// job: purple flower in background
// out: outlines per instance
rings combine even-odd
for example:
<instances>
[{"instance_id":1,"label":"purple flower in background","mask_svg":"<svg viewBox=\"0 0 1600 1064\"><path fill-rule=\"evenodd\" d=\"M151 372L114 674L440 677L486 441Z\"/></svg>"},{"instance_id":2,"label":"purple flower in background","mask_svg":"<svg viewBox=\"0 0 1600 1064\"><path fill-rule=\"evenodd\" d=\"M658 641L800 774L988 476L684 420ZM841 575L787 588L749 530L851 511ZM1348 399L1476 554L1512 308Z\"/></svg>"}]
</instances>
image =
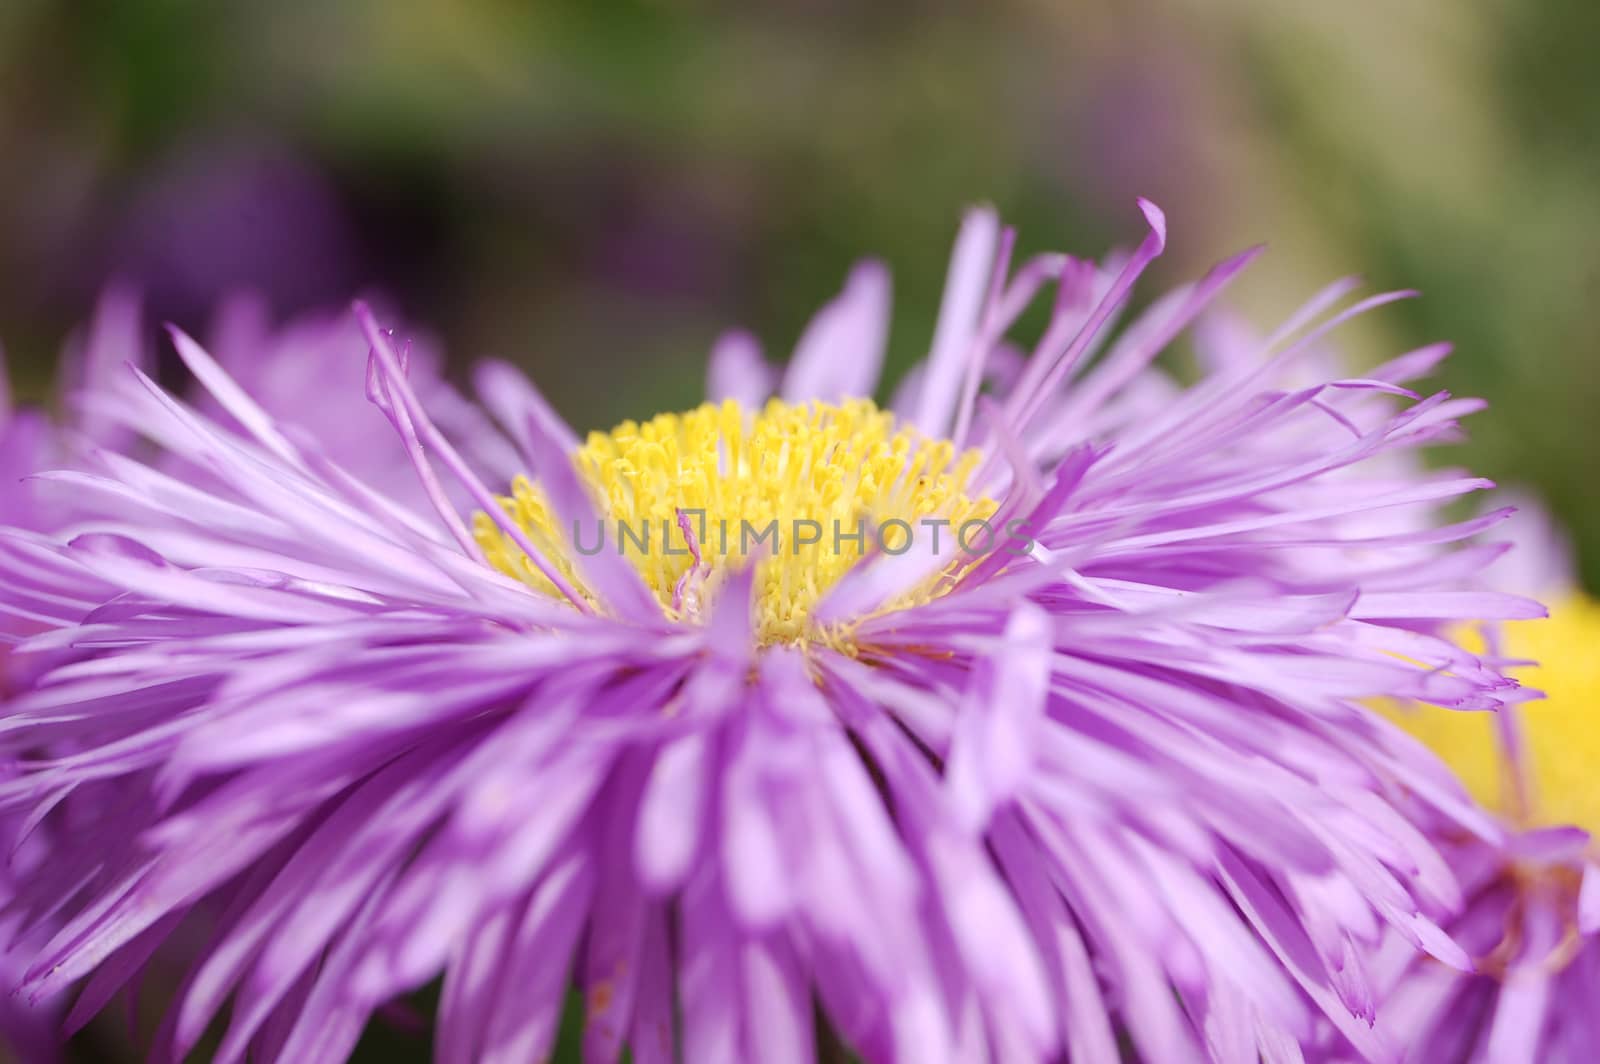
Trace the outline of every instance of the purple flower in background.
<instances>
[{"instance_id":1,"label":"purple flower in background","mask_svg":"<svg viewBox=\"0 0 1600 1064\"><path fill-rule=\"evenodd\" d=\"M1595 711L1600 697L1600 606L1579 590L1561 563L1568 556L1560 536L1534 503L1518 521L1518 548L1501 580L1550 597L1551 618L1495 626L1484 635L1490 650L1526 682L1542 687L1548 696L1492 715L1457 715L1420 707L1393 715L1453 767L1476 799L1500 817L1503 827L1493 838L1462 837L1448 825L1432 825L1462 883L1467 906L1447 929L1475 963L1469 973L1423 963L1401 941L1387 941L1372 960L1373 977L1386 996L1379 1023L1390 1037L1413 1048L1414 1060L1534 1061L1575 1064L1592 1060L1600 1043L1600 1016L1593 1007L1600 992L1600 854L1594 839L1600 828L1600 790L1594 781L1600 743Z\"/></svg>"},{"instance_id":2,"label":"purple flower in background","mask_svg":"<svg viewBox=\"0 0 1600 1064\"><path fill-rule=\"evenodd\" d=\"M0 514L13 527L40 532L61 526L72 509L64 500L41 497L30 476L70 458L66 434L45 412L13 404L5 362L0 357ZM56 1029L63 1015L60 993L25 999L10 994L0 1004L0 1050L9 1050L29 1062L58 1060ZM33 609L30 600L34 590L26 580L16 580L6 591L7 608L0 609L0 704L27 687L40 664L36 659L19 660L11 652L14 643L51 627L50 619ZM49 854L48 831L30 831L26 816L13 808L0 813L0 843L9 857L0 876L0 901L10 902L24 881L37 872ZM13 986L22 979L32 956L49 938L55 924L50 919L32 920L14 909L0 917L0 977ZM110 291L103 298L87 346L115 359L138 361L138 353L123 343L137 335L124 330L132 305L124 292ZM82 349L69 352L62 378L62 390L74 390L87 383L99 362L83 357ZM87 440L101 428L92 419L84 418L77 433ZM7 779L16 775L17 767L10 758L4 772Z\"/></svg>"},{"instance_id":3,"label":"purple flower in background","mask_svg":"<svg viewBox=\"0 0 1600 1064\"><path fill-rule=\"evenodd\" d=\"M108 235L102 266L114 274L138 278L154 304L176 313L203 313L224 293L245 289L262 292L280 306L298 308L349 295L362 270L360 240L335 186L315 164L282 145L235 135L200 140L159 159L142 174L104 227Z\"/></svg>"},{"instance_id":4,"label":"purple flower in background","mask_svg":"<svg viewBox=\"0 0 1600 1064\"><path fill-rule=\"evenodd\" d=\"M1355 518L1388 509L1422 514L1485 483L1452 473L1366 481L1346 471L1444 437L1474 404L1402 388L1428 360L1407 356L1367 377L1280 386L1327 331L1389 295L1329 314L1349 289L1323 292L1243 360L1182 391L1150 366L1254 255L1233 258L1116 330L1136 279L1165 244L1165 219L1146 203L1146 240L1104 266L1053 253L1011 267L1012 233L980 209L961 226L930 354L883 411L873 404L890 315L887 271L864 263L808 327L780 381L746 336L717 345L706 406L578 438L519 374L488 364L476 384L506 439L428 384L419 354L358 311L367 346L365 391L399 440L349 439L311 408L368 416L354 389L285 403L272 381L175 333L178 351L207 393L197 411L143 379L93 407L159 449L145 461L109 450L52 477L80 508L67 528L0 538L1 608L26 609L49 629L17 648L44 672L5 706L4 744L17 763L0 799L74 844L27 876L12 912L55 929L25 977L26 995L78 988L70 1023L90 1018L180 929L215 920L158 1037L157 1056L182 1058L224 1009L229 1023L216 1059L340 1060L377 1008L444 975L434 1043L440 1061L538 1059L550 1050L569 983L582 990L591 1060L802 1061L814 1057L817 1022L869 1061L1120 1060L1124 1037L1148 1060L1255 1060L1313 1040L1324 1017L1367 1057L1393 1058L1360 957L1387 932L1449 966L1470 960L1437 926L1462 901L1456 881L1400 803L1487 838L1496 831L1436 761L1361 704L1379 697L1485 711L1522 697L1516 684L1446 636L1456 620L1539 615L1528 600L1464 587L1479 557L1449 548L1495 520L1374 526ZM1026 358L1005 337L1020 313L1053 282L1051 323ZM387 454L407 457L420 487L390 486ZM779 528L776 538L722 540L722 523ZM659 539L622 550L623 528Z\"/></svg>"},{"instance_id":5,"label":"purple flower in background","mask_svg":"<svg viewBox=\"0 0 1600 1064\"><path fill-rule=\"evenodd\" d=\"M149 451L116 412L135 380L128 368L153 366L138 295L128 288L112 286L103 293L89 327L65 350L58 388L67 414L56 420L40 410L17 407L10 400L4 368L0 363L0 511L10 525L35 532L67 530L99 516L94 506L81 506L73 494L42 490L38 473L61 465L90 461L117 462L142 453L156 464L171 464L167 457ZM360 389L366 348L353 316L304 315L275 330L260 300L241 297L224 303L212 345L236 379L249 385L261 403L319 435L319 446L373 483L389 487L398 498L424 498L403 455L369 447L372 431L387 431L381 415L368 410L375 424L352 414L347 405L319 402L322 390ZM13 661L11 644L51 626L32 595L41 589L26 579L7 587L7 607L0 611L0 699L25 689L50 657L43 654ZM53 1059L61 1010L54 995L48 1006L8 996L0 1006L0 1040L30 1061ZM14 811L0 818L0 834L11 857L0 883L0 897L6 898L66 841L51 839L50 825L40 828ZM465 437L494 441L473 431L484 418L446 387L433 370L436 360L421 352L413 358L413 381ZM14 914L0 929L0 941L13 943L0 964L10 967L12 985L21 980L29 956L48 938L48 925L19 926ZM227 414L203 393L196 398L225 418ZM191 468L186 474L192 483L203 484L202 472ZM487 463L495 458L491 448L480 455Z\"/></svg>"},{"instance_id":6,"label":"purple flower in background","mask_svg":"<svg viewBox=\"0 0 1600 1064\"><path fill-rule=\"evenodd\" d=\"M1475 962L1471 973L1422 962L1402 941L1388 940L1369 962L1375 983L1384 993L1379 1029L1420 1061L1536 1061L1554 1064L1582 1064L1593 1059L1600 1034L1594 1003L1600 990L1600 871L1589 832L1573 827L1512 829L1497 845L1471 839L1443 850L1460 880L1466 897L1466 908L1447 930ZM1336 1050L1325 1055L1328 1060L1359 1060Z\"/></svg>"},{"instance_id":7,"label":"purple flower in background","mask_svg":"<svg viewBox=\"0 0 1600 1064\"><path fill-rule=\"evenodd\" d=\"M366 382L368 346L353 312L305 313L274 326L267 305L252 295L237 295L223 302L217 313L208 350L231 379L269 415L315 437L315 449L372 488L408 505L426 508L427 495L403 449L389 445L393 434L382 412L368 404L351 404L350 395L361 395ZM516 451L493 427L487 416L443 380L443 357L432 345L414 338L407 353L409 381L432 417L485 474L507 480L520 469ZM200 411L238 430L225 405L202 389L195 402ZM451 485L449 496L462 505L470 501L460 489ZM125 374L119 384L126 389L134 380Z\"/></svg>"},{"instance_id":8,"label":"purple flower in background","mask_svg":"<svg viewBox=\"0 0 1600 1064\"><path fill-rule=\"evenodd\" d=\"M425 506L427 498L402 450L372 445L391 431L380 412L363 404L352 409L346 397L364 388L367 345L353 313L302 313L276 324L265 301L254 293L235 295L219 303L208 347L227 374L269 413L316 437L318 450L369 485L400 501ZM139 402L144 392L129 367L153 376L156 365L138 292L126 286L112 286L102 293L90 325L66 347L58 387L65 414L58 420L32 409L11 410L0 392L0 464L8 523L36 530L62 527L72 518L73 499L39 489L26 478L43 470L93 461L95 455L148 458L160 466L173 460L152 449L121 413L125 404ZM508 479L517 469L516 453L493 429L486 416L443 381L441 356L420 340L409 351L410 381L438 420L481 466ZM222 405L193 380L183 387L198 409L233 431L239 428ZM196 470L184 474L196 482Z\"/></svg>"},{"instance_id":9,"label":"purple flower in background","mask_svg":"<svg viewBox=\"0 0 1600 1064\"><path fill-rule=\"evenodd\" d=\"M0 1003L0 1057L7 1050L32 1063L58 1059L56 1030L63 1015L59 994L27 999L8 994ZM37 870L44 848L40 842L20 837L25 818L11 811L0 815L0 840L9 856L4 870L0 872L0 900L9 900L16 893L17 883ZM47 923L30 929L20 926L20 917L14 913L10 918L0 917L0 980L13 987L23 979L33 955L48 940L50 927ZM32 633L28 625L9 615L0 615L0 704L24 684L24 678L13 674L9 642ZM14 448L22 437L14 418L0 419L0 453L15 458ZM8 516L17 511L24 520L29 514L11 506L13 493L0 489L0 499ZM0 476L10 477L11 469L0 469Z\"/></svg>"}]
</instances>

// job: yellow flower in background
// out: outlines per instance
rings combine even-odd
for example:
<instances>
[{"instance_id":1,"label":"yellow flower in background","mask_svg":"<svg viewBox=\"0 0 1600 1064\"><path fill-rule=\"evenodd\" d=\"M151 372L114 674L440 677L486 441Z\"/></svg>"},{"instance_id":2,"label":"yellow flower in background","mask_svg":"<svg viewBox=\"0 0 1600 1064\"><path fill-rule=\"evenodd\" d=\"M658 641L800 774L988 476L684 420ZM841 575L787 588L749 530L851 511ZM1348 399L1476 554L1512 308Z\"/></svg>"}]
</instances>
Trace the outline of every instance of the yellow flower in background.
<instances>
[{"instance_id":1,"label":"yellow flower in background","mask_svg":"<svg viewBox=\"0 0 1600 1064\"><path fill-rule=\"evenodd\" d=\"M1455 771L1476 800L1521 827L1575 825L1600 836L1600 602L1575 591L1553 602L1549 619L1510 622L1488 637L1487 650L1503 657L1534 663L1509 670L1522 684L1545 692L1546 697L1498 714L1462 712L1424 705L1390 714L1404 728L1434 750Z\"/></svg>"}]
</instances>

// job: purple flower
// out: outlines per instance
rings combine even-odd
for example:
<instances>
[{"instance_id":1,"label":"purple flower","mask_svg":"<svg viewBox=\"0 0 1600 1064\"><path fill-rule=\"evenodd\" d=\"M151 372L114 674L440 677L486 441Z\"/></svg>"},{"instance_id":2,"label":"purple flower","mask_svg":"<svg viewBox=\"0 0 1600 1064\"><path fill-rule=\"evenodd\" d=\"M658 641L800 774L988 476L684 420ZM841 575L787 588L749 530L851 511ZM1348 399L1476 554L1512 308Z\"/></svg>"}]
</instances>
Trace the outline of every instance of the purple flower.
<instances>
[{"instance_id":1,"label":"purple flower","mask_svg":"<svg viewBox=\"0 0 1600 1064\"><path fill-rule=\"evenodd\" d=\"M1468 839L1444 851L1460 878L1467 901L1463 913L1448 926L1452 936L1474 961L1472 973L1423 962L1405 942L1388 940L1368 963L1384 997L1378 1028L1393 1041L1411 1048L1411 1059L1433 1061L1532 1061L1577 1064L1591 1060L1600 1041L1600 1020L1592 1008L1600 985L1600 867L1588 833L1577 828L1527 828L1510 831L1497 845ZM1360 1059L1334 1049L1323 1057L1330 1060Z\"/></svg>"},{"instance_id":2,"label":"purple flower","mask_svg":"<svg viewBox=\"0 0 1600 1064\"><path fill-rule=\"evenodd\" d=\"M1418 1060L1587 1062L1600 1048L1600 1017L1592 1007L1600 988L1600 853L1593 839L1600 830L1600 793L1593 782L1600 741L1593 708L1600 702L1600 606L1572 584L1563 537L1536 504L1526 504L1516 526L1517 547L1498 580L1551 597L1550 619L1495 625L1485 633L1488 651L1548 696L1488 715L1458 715L1421 707L1394 716L1452 766L1474 797L1500 818L1501 828L1493 837L1464 837L1449 824L1429 824L1462 882L1466 907L1446 928L1474 962L1468 973L1422 963L1399 941L1385 942L1371 966L1386 998L1379 1024L1394 1040L1413 1047Z\"/></svg>"},{"instance_id":3,"label":"purple flower","mask_svg":"<svg viewBox=\"0 0 1600 1064\"><path fill-rule=\"evenodd\" d=\"M102 516L94 505L83 506L72 493L50 493L33 474L98 454L111 463L141 454L164 469L175 465L168 456L150 452L117 413L121 403L144 393L127 368L153 366L138 297L131 289L113 285L102 294L90 327L65 350L58 388L68 415L59 420L11 403L4 368L0 363L0 511L10 525L40 533L91 525ZM352 416L347 404L318 403L319 388L360 389L366 347L353 316L302 316L277 329L270 328L265 307L253 298L238 298L223 305L212 346L232 374L267 408L318 434L318 447L400 498L424 499L403 456L369 447L371 431L387 431L380 414L367 410L374 423ZM13 658L12 643L51 627L52 615L40 612L39 585L20 579L7 589L5 607L0 610L0 700L27 688L50 660L49 654ZM0 1040L31 1062L54 1059L60 995L33 1003L10 996L0 1003ZM0 881L0 898L6 898L64 843L14 809L0 816L0 836L12 858ZM428 353L413 355L413 384L426 392L461 437L488 442L483 460L509 460L493 453L493 434L477 431L485 419L443 384ZM31 953L48 940L55 918L19 923L15 914L0 927L0 941L13 943L0 959L8 984L20 982ZM226 413L203 391L196 400L226 420ZM191 484L204 485L203 472L190 468L184 472Z\"/></svg>"},{"instance_id":4,"label":"purple flower","mask_svg":"<svg viewBox=\"0 0 1600 1064\"><path fill-rule=\"evenodd\" d=\"M268 294L276 305L299 308L348 294L365 266L363 243L337 187L314 162L278 142L223 134L193 139L150 161L121 190L122 195L102 203L93 227L76 240L61 240L78 254L67 266L74 276L105 270L139 279L155 304L177 314L205 312L223 293L246 288ZM84 245L98 245L98 254L83 255Z\"/></svg>"},{"instance_id":5,"label":"purple flower","mask_svg":"<svg viewBox=\"0 0 1600 1064\"><path fill-rule=\"evenodd\" d=\"M1107 266L1046 254L1011 268L1012 233L981 209L962 224L931 352L884 412L872 405L889 320L887 272L863 264L803 335L781 381L742 334L717 345L706 407L578 438L520 375L491 365L477 383L508 440L440 418L406 370L415 360L363 309L368 395L400 440L331 456L290 405L273 411L185 335L174 340L216 412L200 414L146 381L107 410L162 451L149 462L103 452L93 468L56 473L85 514L55 537L17 531L0 540L2 582L52 628L20 647L46 671L5 707L5 744L19 761L0 798L75 842L25 881L17 910L61 923L26 975L29 995L80 985L71 1022L92 1017L179 928L216 920L158 1039L158 1056L183 1056L225 1007L230 1019L218 1059L342 1060L376 1008L443 976L435 1046L440 1061L537 1059L550 1048L569 981L584 992L586 1052L598 1060L811 1060L818 1021L869 1061L1119 1060L1124 1036L1149 1060L1255 1059L1313 1039L1322 1014L1371 1058L1392 1057L1359 956L1387 930L1452 966L1469 960L1437 926L1462 900L1450 870L1400 812L1415 803L1486 837L1495 830L1435 761L1361 703L1379 697L1489 710L1520 696L1516 684L1444 634L1459 618L1537 616L1530 601L1460 586L1479 559L1448 547L1493 522L1366 524L1372 511L1424 513L1485 483L1459 474L1359 477L1362 465L1449 435L1471 403L1405 391L1416 356L1362 379L1277 384L1329 328L1393 295L1327 314L1347 289L1322 293L1245 361L1182 391L1149 366L1254 255L1233 258L1113 333L1136 278L1165 245L1165 219L1147 203L1148 237ZM402 499L350 468L367 449L406 455L421 487ZM1005 338L1017 316L1053 281L1051 323L1026 359ZM474 454L519 453L520 479ZM657 539L622 550L623 528Z\"/></svg>"},{"instance_id":6,"label":"purple flower","mask_svg":"<svg viewBox=\"0 0 1600 1064\"><path fill-rule=\"evenodd\" d=\"M41 495L31 477L38 471L71 459L76 440L86 446L113 445L110 436L121 434L90 414L77 419L70 433L42 411L13 404L4 360L0 358L0 513L11 526L38 532L56 528L69 520L74 508L70 501ZM113 366L144 361L139 348L137 304L126 290L113 288L104 293L85 342L67 351L59 388L75 394L103 383L101 376ZM0 1049L8 1049L27 1061L44 1062L59 1059L57 1030L64 1012L60 993L23 998L13 995L0 1002ZM51 628L51 617L35 611L33 597L41 589L19 580L5 592L6 606L0 609L0 704L29 686L41 665L38 659L14 657L12 647L18 641ZM0 842L9 858L0 878L0 899L8 903L49 858L48 831L33 831L24 812L11 808L0 812ZM51 915L32 919L14 907L0 918L0 978L12 986L21 981L35 952L46 943L57 925ZM14 758L8 760L3 773L8 780L18 773Z\"/></svg>"}]
</instances>

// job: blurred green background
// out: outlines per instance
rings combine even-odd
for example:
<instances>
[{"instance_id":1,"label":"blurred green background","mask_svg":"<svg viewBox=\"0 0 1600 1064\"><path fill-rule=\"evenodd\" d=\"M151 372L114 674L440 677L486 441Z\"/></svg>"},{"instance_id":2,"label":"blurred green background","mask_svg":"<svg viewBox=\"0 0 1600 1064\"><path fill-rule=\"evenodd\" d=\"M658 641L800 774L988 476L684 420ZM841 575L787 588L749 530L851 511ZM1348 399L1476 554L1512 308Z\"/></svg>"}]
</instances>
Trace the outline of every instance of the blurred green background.
<instances>
[{"instance_id":1,"label":"blurred green background","mask_svg":"<svg viewBox=\"0 0 1600 1064\"><path fill-rule=\"evenodd\" d=\"M220 292L262 287L284 311L383 290L442 337L458 361L493 353L525 363L580 427L696 401L709 341L727 323L755 328L778 358L856 256L882 255L896 271L891 373L925 349L957 212L970 201L992 200L1020 227L1024 246L1095 252L1138 238L1137 193L1167 208L1174 238L1156 281L1185 279L1222 254L1265 240L1273 252L1236 290L1236 299L1266 324L1331 277L1359 271L1375 286L1420 286L1426 298L1365 319L1343 335L1352 357L1365 362L1435 338L1459 343L1443 384L1494 400L1461 459L1500 479L1537 488L1586 547L1590 578L1600 576L1600 493L1591 488L1591 456L1600 451L1594 297L1600 277L1600 89L1600 7L1591 0L1148 0L1096 3L785 0L760 6L711 2L248 2L7 0L0 13L0 323L23 394L43 394L58 345L111 275L144 284L156 314L198 329Z\"/></svg>"},{"instance_id":2,"label":"blurred green background","mask_svg":"<svg viewBox=\"0 0 1600 1064\"><path fill-rule=\"evenodd\" d=\"M1459 343L1442 384L1493 400L1455 460L1542 493L1582 547L1591 586L1600 585L1600 498L1592 472L1600 447L1600 64L1600 5L1593 0L1105 0L1088 4L1044 0L785 0L760 6L705 0L517 2L7 0L0 4L0 329L22 394L46 399L57 350L111 276L143 284L155 315L203 330L209 305L237 286L262 288L283 313L381 290L438 333L459 363L491 353L525 364L580 428L697 402L709 343L729 323L754 328L777 358L858 256L880 255L894 268L891 375L925 351L959 209L987 199L1020 227L1023 250L1058 247L1094 255L1141 234L1133 197L1146 194L1167 208L1173 239L1155 282L1185 280L1225 253L1265 240L1273 251L1233 292L1266 325L1332 277L1358 271L1376 287L1419 286L1426 297L1360 320L1341 335L1353 359L1365 363L1438 338Z\"/></svg>"}]
</instances>

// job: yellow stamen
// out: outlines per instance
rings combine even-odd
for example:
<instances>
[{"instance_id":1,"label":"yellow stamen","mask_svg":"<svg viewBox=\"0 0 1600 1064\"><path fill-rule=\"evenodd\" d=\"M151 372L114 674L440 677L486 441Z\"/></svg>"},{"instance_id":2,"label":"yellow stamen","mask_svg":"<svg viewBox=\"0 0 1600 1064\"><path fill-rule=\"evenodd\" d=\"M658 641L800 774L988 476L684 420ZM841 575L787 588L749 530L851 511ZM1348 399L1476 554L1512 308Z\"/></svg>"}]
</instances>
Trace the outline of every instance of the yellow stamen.
<instances>
[{"instance_id":1,"label":"yellow stamen","mask_svg":"<svg viewBox=\"0 0 1600 1064\"><path fill-rule=\"evenodd\" d=\"M966 489L979 457L974 450L958 455L952 442L925 438L867 400L793 405L774 399L754 416L731 400L591 434L573 458L596 500L601 528L560 529L541 490L523 476L513 481L510 497L499 500L509 518L577 585L574 549L593 553L604 535L603 550L627 556L670 617L691 620L702 613L720 581L749 556L765 552L755 576L755 624L762 644L839 640L839 633L817 631L810 614L825 592L880 542L892 553L905 548L908 532L920 543L937 534L939 553L957 565L967 556L957 549L957 532L965 523L990 518L997 507L990 499L968 497ZM555 588L485 513L474 516L474 536L495 568L553 595ZM892 610L928 600L948 590L947 569L888 605ZM936 530L921 523L930 519L950 522ZM976 547L987 546L975 529ZM679 525L687 521L692 542Z\"/></svg>"},{"instance_id":2,"label":"yellow stamen","mask_svg":"<svg viewBox=\"0 0 1600 1064\"><path fill-rule=\"evenodd\" d=\"M1498 730L1501 725L1494 714L1454 711L1427 706L1390 713L1401 726L1427 744L1453 768L1477 801L1526 827L1576 825L1600 837L1600 603L1578 594L1554 605L1549 618L1505 624L1502 651L1513 658L1535 660L1540 664L1511 671L1523 683L1543 690L1548 698L1516 706L1516 731L1521 740L1527 807L1523 809L1516 779L1502 750Z\"/></svg>"}]
</instances>

